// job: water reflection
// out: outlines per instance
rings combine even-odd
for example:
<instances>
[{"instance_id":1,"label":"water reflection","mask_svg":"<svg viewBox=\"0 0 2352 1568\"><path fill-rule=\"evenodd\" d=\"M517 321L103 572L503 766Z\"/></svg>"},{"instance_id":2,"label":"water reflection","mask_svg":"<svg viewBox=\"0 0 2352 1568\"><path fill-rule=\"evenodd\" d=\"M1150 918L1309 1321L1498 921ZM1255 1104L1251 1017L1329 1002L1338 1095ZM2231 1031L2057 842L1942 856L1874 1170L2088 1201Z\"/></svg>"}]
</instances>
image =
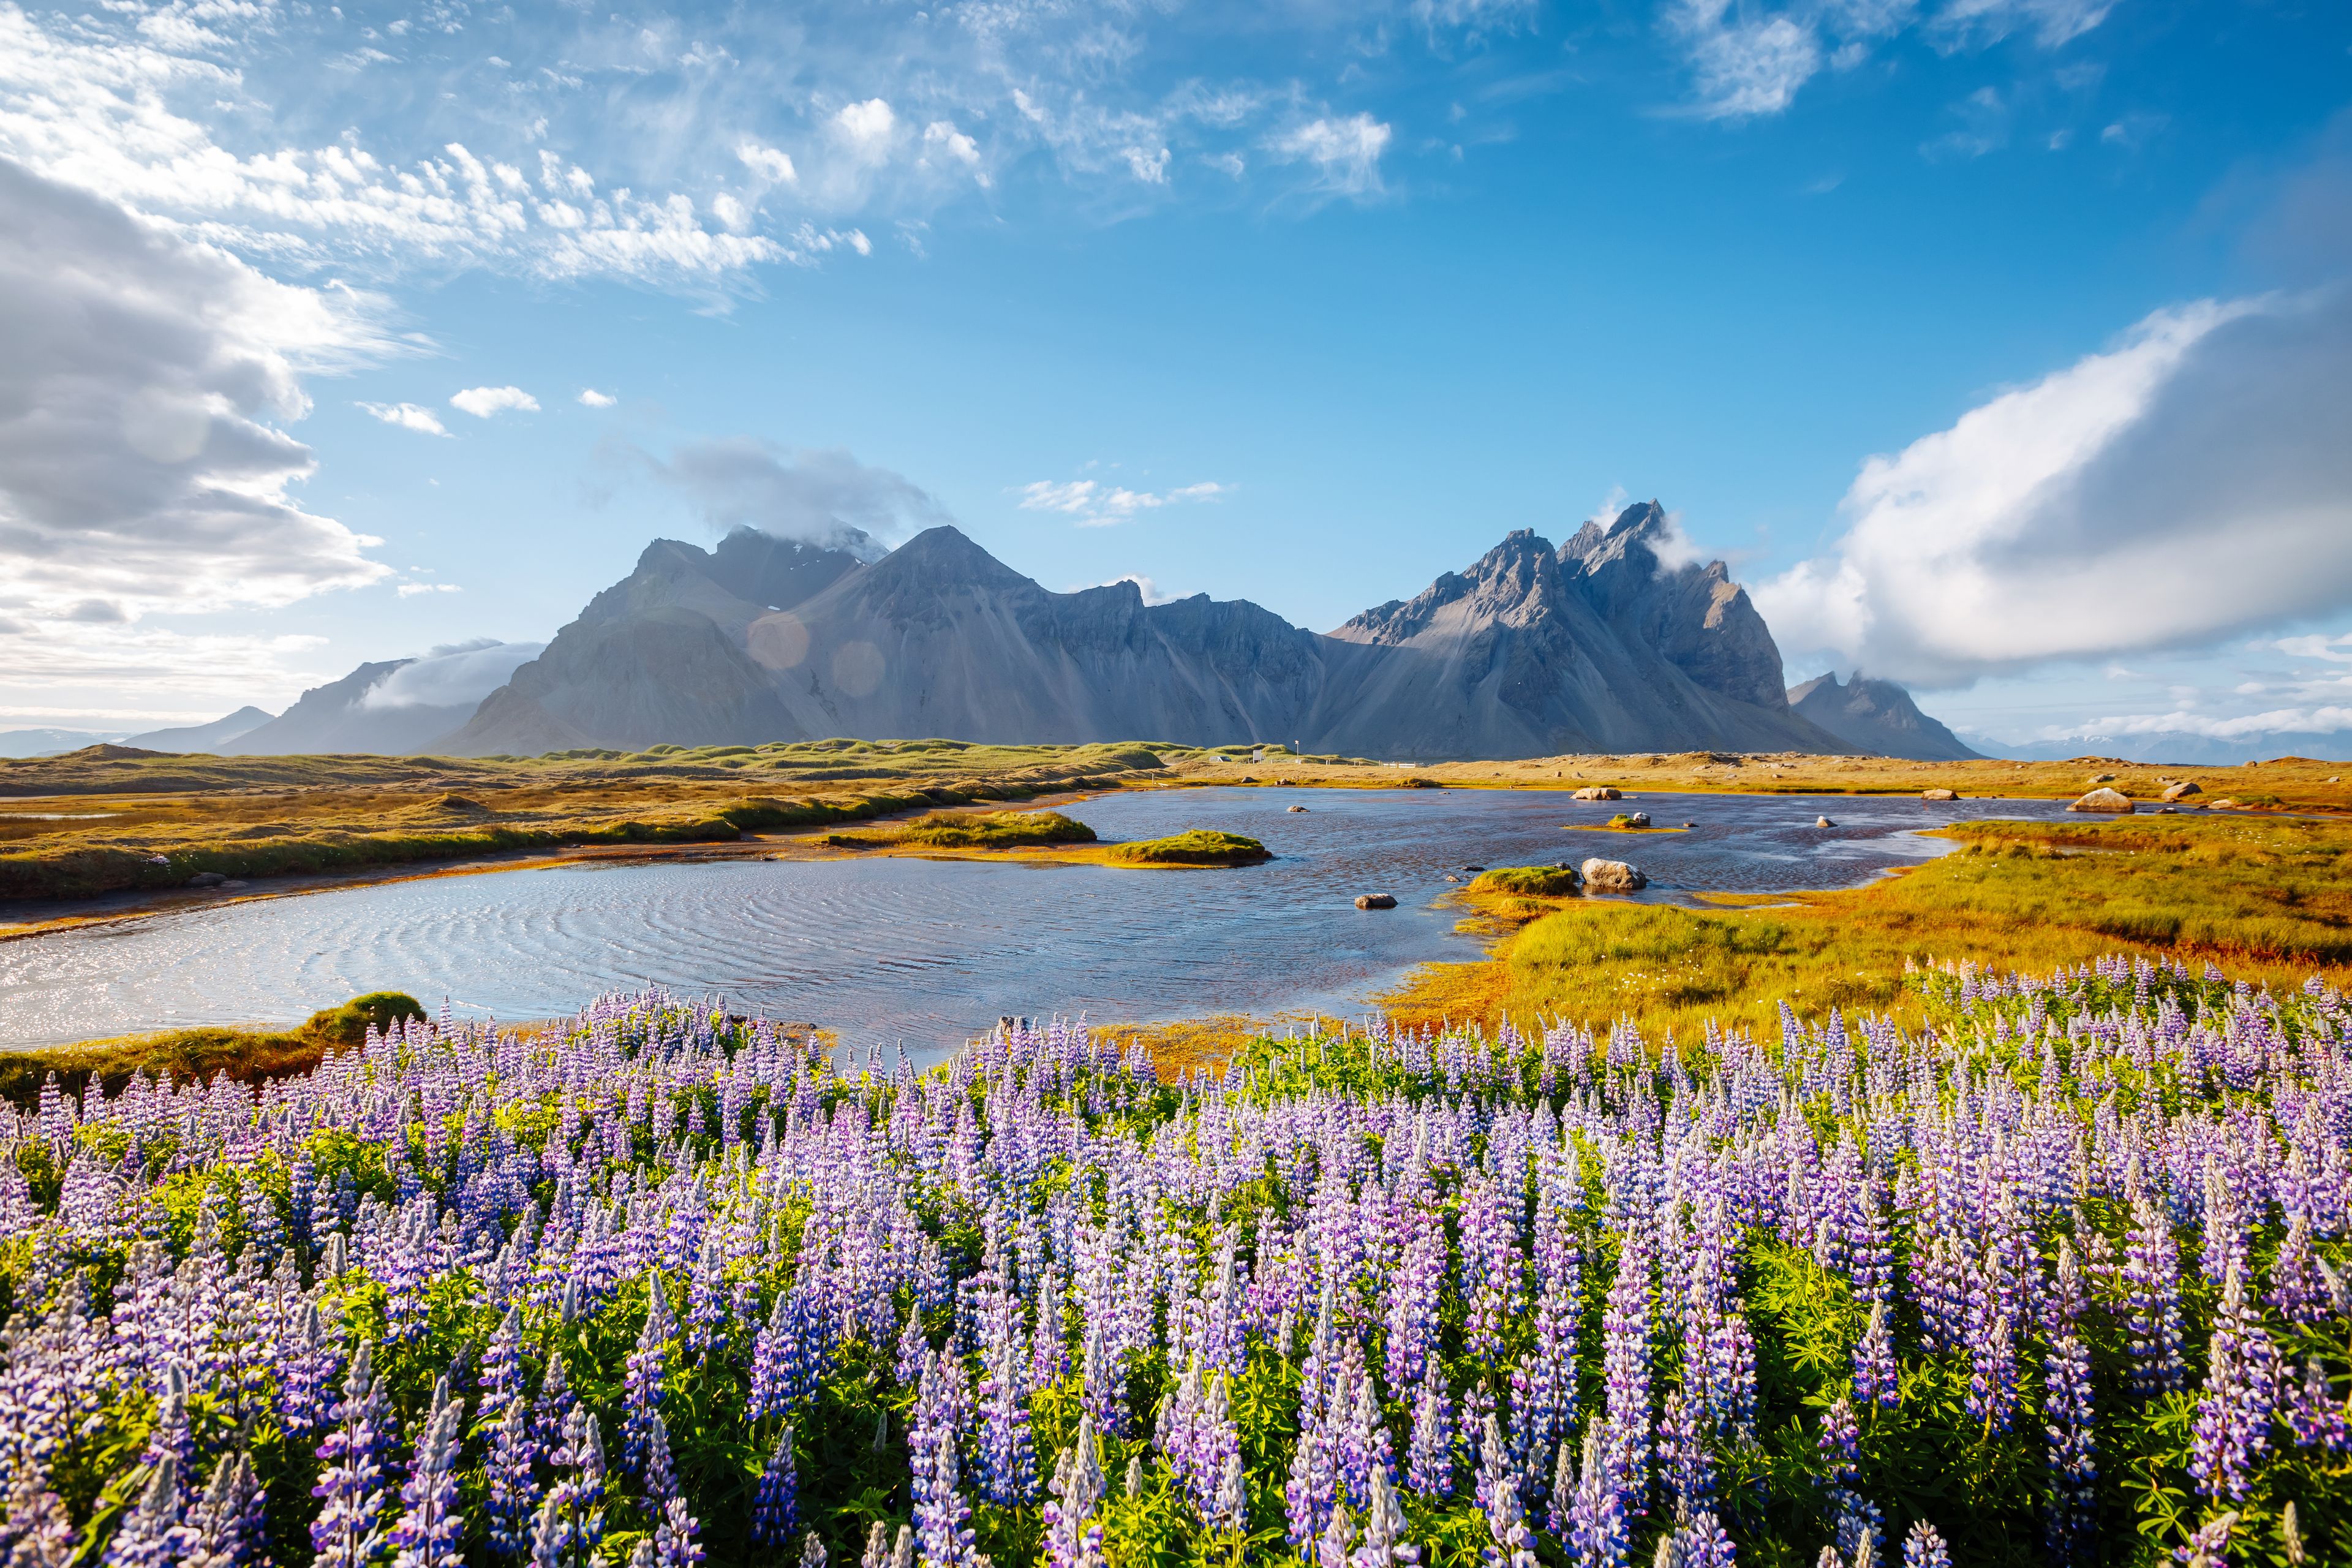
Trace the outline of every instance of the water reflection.
<instances>
[{"instance_id":1,"label":"water reflection","mask_svg":"<svg viewBox=\"0 0 2352 1568\"><path fill-rule=\"evenodd\" d=\"M845 1042L949 1046L1002 1015L1083 1011L1102 1021L1309 1009L1347 1014L1418 962L1475 955L1442 898L1464 867L1631 858L1654 879L1645 900L1686 900L1693 889L1751 892L1851 886L1950 847L1915 830L1971 816L2057 815L2056 803L1640 794L1637 804L1659 823L1697 826L1637 837L1563 830L1600 824L1627 805L1577 804L1554 792L1217 788L1116 795L1070 808L1108 839L1216 826L1262 838L1279 858L1244 870L1182 872L929 861L739 862L565 868L394 883L174 914L0 943L0 1046L22 1047L201 1023L288 1021L364 990L391 987L509 1020L562 1014L599 991L654 983L840 1030ZM1362 913L1351 900L1365 890L1393 893L1397 910Z\"/></svg>"}]
</instances>

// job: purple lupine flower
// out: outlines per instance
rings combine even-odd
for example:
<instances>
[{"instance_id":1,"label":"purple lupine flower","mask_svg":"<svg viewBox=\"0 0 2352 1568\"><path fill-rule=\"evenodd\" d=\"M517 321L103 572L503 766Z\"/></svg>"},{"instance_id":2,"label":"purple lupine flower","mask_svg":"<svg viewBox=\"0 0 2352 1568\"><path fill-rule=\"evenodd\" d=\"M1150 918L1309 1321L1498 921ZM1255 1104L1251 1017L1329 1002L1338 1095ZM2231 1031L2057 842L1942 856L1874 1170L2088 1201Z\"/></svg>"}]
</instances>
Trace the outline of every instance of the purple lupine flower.
<instances>
[{"instance_id":1,"label":"purple lupine flower","mask_svg":"<svg viewBox=\"0 0 2352 1568\"><path fill-rule=\"evenodd\" d=\"M782 1429L765 1466L755 1498L752 1515L751 1533L754 1543L767 1547L780 1547L790 1536L799 1520L797 1472L793 1450L794 1430L788 1423Z\"/></svg>"},{"instance_id":2,"label":"purple lupine flower","mask_svg":"<svg viewBox=\"0 0 2352 1568\"><path fill-rule=\"evenodd\" d=\"M343 1399L332 1409L332 1423L317 1449L324 1468L311 1494L323 1500L310 1530L318 1568L366 1568L378 1555L384 1538L381 1518L385 1501L383 1458L390 1436L388 1401L373 1368L372 1342L363 1342L353 1355L346 1376Z\"/></svg>"},{"instance_id":3,"label":"purple lupine flower","mask_svg":"<svg viewBox=\"0 0 2352 1568\"><path fill-rule=\"evenodd\" d=\"M1027 1399L1020 1380L1021 1368L1014 1345L1008 1337L993 1360L984 1363L977 1397L981 1426L978 1436L978 1490L988 1501L1016 1508L1033 1500L1038 1486Z\"/></svg>"},{"instance_id":4,"label":"purple lupine flower","mask_svg":"<svg viewBox=\"0 0 2352 1568\"><path fill-rule=\"evenodd\" d=\"M1635 1216L1622 1234L1617 1276L1612 1285L1604 1315L1603 1370L1607 1404L1601 1424L1603 1458L1621 1512L1630 1520L1643 1513L1653 1450L1650 1368L1652 1257L1647 1226Z\"/></svg>"},{"instance_id":5,"label":"purple lupine flower","mask_svg":"<svg viewBox=\"0 0 2352 1568\"><path fill-rule=\"evenodd\" d=\"M2347 1446L2347 1424L2346 1405L2336 1398L2330 1381L2315 1357L2305 1360L2303 1378L2299 1385L2289 1384L2285 1398L2285 1418L2297 1446L2340 1451Z\"/></svg>"},{"instance_id":6,"label":"purple lupine flower","mask_svg":"<svg viewBox=\"0 0 2352 1568\"><path fill-rule=\"evenodd\" d=\"M2233 1510L2226 1511L2202 1525L2191 1534L2187 1543L2174 1552L2174 1560L2189 1568L2227 1568L2229 1545L2239 1515Z\"/></svg>"},{"instance_id":7,"label":"purple lupine flower","mask_svg":"<svg viewBox=\"0 0 2352 1568\"><path fill-rule=\"evenodd\" d=\"M1349 1568L1396 1568L1400 1564L1418 1564L1421 1553L1406 1538L1408 1521L1384 1473L1375 1471L1372 1479L1361 1539L1349 1563Z\"/></svg>"},{"instance_id":8,"label":"purple lupine flower","mask_svg":"<svg viewBox=\"0 0 2352 1568\"><path fill-rule=\"evenodd\" d=\"M1714 1512L1703 1510L1693 1513L1685 1523L1679 1524L1663 1542L1659 1561L1661 1568L1736 1568L1736 1555L1732 1542Z\"/></svg>"},{"instance_id":9,"label":"purple lupine flower","mask_svg":"<svg viewBox=\"0 0 2352 1568\"><path fill-rule=\"evenodd\" d=\"M1952 1568L1948 1547L1938 1532L1927 1521L1915 1521L1905 1542L1903 1551L1903 1568Z\"/></svg>"},{"instance_id":10,"label":"purple lupine flower","mask_svg":"<svg viewBox=\"0 0 2352 1568\"><path fill-rule=\"evenodd\" d=\"M1566 1530L1562 1531L1578 1568L1624 1568L1631 1550L1630 1533L1619 1491L1605 1466L1599 1422L1588 1427Z\"/></svg>"},{"instance_id":11,"label":"purple lupine flower","mask_svg":"<svg viewBox=\"0 0 2352 1568\"><path fill-rule=\"evenodd\" d=\"M139 1503L126 1515L109 1543L105 1559L106 1568L173 1568L186 1552L176 1460L167 1453L155 1466Z\"/></svg>"},{"instance_id":12,"label":"purple lupine flower","mask_svg":"<svg viewBox=\"0 0 2352 1568\"><path fill-rule=\"evenodd\" d=\"M1853 1397L1891 1410L1900 1405L1900 1376L1885 1301L1874 1301L1864 1333L1857 1342L1853 1356Z\"/></svg>"},{"instance_id":13,"label":"purple lupine flower","mask_svg":"<svg viewBox=\"0 0 2352 1568\"><path fill-rule=\"evenodd\" d=\"M2134 1223L2128 1237L2123 1276L2126 1289L2126 1330L2132 1349L2128 1361L2131 1389L2141 1399L2180 1387L2183 1380L2178 1244L2162 1213L2143 1194L2134 1204Z\"/></svg>"},{"instance_id":14,"label":"purple lupine flower","mask_svg":"<svg viewBox=\"0 0 2352 1568\"><path fill-rule=\"evenodd\" d=\"M459 1512L457 1468L464 1414L462 1401L452 1400L446 1375L437 1382L416 1441L410 1473L401 1495L405 1509L390 1537L394 1549L394 1568L460 1568L463 1557L457 1547L466 1522Z\"/></svg>"},{"instance_id":15,"label":"purple lupine flower","mask_svg":"<svg viewBox=\"0 0 2352 1568\"><path fill-rule=\"evenodd\" d=\"M2255 1463L2269 1446L2271 1424L2278 1398L2278 1353L2259 1317L2246 1299L2242 1270L2234 1258L2229 1259L2208 1356L2209 1373L2195 1419L2189 1468L2204 1496L2219 1499L2242 1499L2248 1493Z\"/></svg>"},{"instance_id":16,"label":"purple lupine flower","mask_svg":"<svg viewBox=\"0 0 2352 1568\"><path fill-rule=\"evenodd\" d=\"M1416 1394L1409 1443L1406 1484L1423 1497L1434 1500L1452 1496L1454 1485L1454 1426L1452 1409L1442 1371L1435 1357L1425 1361L1423 1373Z\"/></svg>"},{"instance_id":17,"label":"purple lupine flower","mask_svg":"<svg viewBox=\"0 0 2352 1568\"><path fill-rule=\"evenodd\" d=\"M666 1286L657 1270L647 1274L648 1312L635 1347L627 1359L625 1380L625 1415L623 1429L624 1463L641 1478L645 1475L653 1426L657 1419L673 1329Z\"/></svg>"},{"instance_id":18,"label":"purple lupine flower","mask_svg":"<svg viewBox=\"0 0 2352 1568\"><path fill-rule=\"evenodd\" d=\"M1487 1525L1490 1539L1482 1554L1487 1568L1536 1568L1532 1533L1526 1523L1517 1481L1510 1468L1508 1450L1496 1417L1487 1415L1481 1442L1482 1464L1476 1485L1477 1503Z\"/></svg>"},{"instance_id":19,"label":"purple lupine flower","mask_svg":"<svg viewBox=\"0 0 2352 1568\"><path fill-rule=\"evenodd\" d=\"M1049 1489L1051 1499L1044 1508L1045 1551L1051 1568L1104 1568L1102 1528L1094 1512L1108 1490L1099 1462L1099 1445L1089 1415L1082 1414L1074 1447L1062 1454ZM868 1563L876 1557L869 1546Z\"/></svg>"},{"instance_id":20,"label":"purple lupine flower","mask_svg":"<svg viewBox=\"0 0 2352 1568\"><path fill-rule=\"evenodd\" d=\"M604 1534L603 1503L606 1479L606 1464L599 1424L593 1415L574 1405L567 1415L561 1438L550 1454L551 1464L560 1472L543 1501L535 1524L532 1552L533 1568L590 1568Z\"/></svg>"},{"instance_id":21,"label":"purple lupine flower","mask_svg":"<svg viewBox=\"0 0 2352 1568\"><path fill-rule=\"evenodd\" d=\"M11 1568L68 1568L75 1556L77 1537L63 1500L36 1477L21 1475L8 1500L5 1529L0 1531L0 1550L5 1550Z\"/></svg>"},{"instance_id":22,"label":"purple lupine flower","mask_svg":"<svg viewBox=\"0 0 2352 1568\"><path fill-rule=\"evenodd\" d=\"M1289 1540L1303 1560L1312 1561L1319 1540L1328 1527L1339 1489L1335 1445L1323 1420L1307 1423L1298 1435L1285 1489L1286 1510Z\"/></svg>"},{"instance_id":23,"label":"purple lupine flower","mask_svg":"<svg viewBox=\"0 0 2352 1568\"><path fill-rule=\"evenodd\" d=\"M944 1568L970 1568L976 1556L968 1505L961 1495L958 1453L959 1427L962 1414L961 1369L950 1348L937 1354L924 1373L910 1424L908 1440L913 1475L914 1510L918 1552L923 1563Z\"/></svg>"}]
</instances>

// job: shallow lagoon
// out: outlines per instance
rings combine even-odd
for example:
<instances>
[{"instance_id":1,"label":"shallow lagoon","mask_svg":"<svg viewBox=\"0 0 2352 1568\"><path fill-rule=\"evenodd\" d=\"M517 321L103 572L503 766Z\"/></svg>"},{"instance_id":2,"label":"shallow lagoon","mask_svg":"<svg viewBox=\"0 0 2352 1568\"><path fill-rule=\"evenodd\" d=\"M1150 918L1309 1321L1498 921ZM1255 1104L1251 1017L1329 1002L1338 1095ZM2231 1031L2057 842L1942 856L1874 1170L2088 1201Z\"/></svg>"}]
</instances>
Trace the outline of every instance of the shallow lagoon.
<instances>
[{"instance_id":1,"label":"shallow lagoon","mask_svg":"<svg viewBox=\"0 0 2352 1568\"><path fill-rule=\"evenodd\" d=\"M1605 856L1633 860L1654 879L1644 899L1854 886L1951 847L1916 829L1984 816L2053 817L2061 803L1982 800L1934 805L1908 797L1630 794L1626 804L1576 804L1559 792L1210 788L1117 794L1068 808L1108 840L1150 837L1202 826L1258 837L1278 858L1254 868L1180 871L898 858L809 862L747 860L565 867L411 880L236 904L0 942L0 1046L15 1048L194 1024L291 1021L363 990L398 988L466 1014L514 1021L564 1013L598 992L658 984L770 1016L824 1024L852 1047L900 1041L928 1056L1007 1015L1081 1009L1100 1022L1307 1010L1351 1015L1417 963L1476 955L1444 898L1449 870ZM1632 808L1692 831L1628 835L1563 831ZM1393 893L1397 910L1359 912L1350 900L1365 890Z\"/></svg>"}]
</instances>

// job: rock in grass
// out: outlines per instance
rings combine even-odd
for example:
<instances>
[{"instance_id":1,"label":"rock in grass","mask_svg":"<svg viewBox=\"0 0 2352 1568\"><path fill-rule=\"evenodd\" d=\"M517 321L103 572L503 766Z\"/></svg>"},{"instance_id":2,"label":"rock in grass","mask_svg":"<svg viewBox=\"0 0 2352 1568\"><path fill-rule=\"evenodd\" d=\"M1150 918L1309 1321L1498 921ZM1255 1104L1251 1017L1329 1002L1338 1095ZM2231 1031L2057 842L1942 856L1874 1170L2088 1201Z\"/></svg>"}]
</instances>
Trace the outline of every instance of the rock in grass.
<instances>
[{"instance_id":1,"label":"rock in grass","mask_svg":"<svg viewBox=\"0 0 2352 1568\"><path fill-rule=\"evenodd\" d=\"M1648 879L1643 871L1626 862L1594 858L1584 860L1580 868L1580 875L1587 891L1598 893L1624 892L1641 889L1648 885Z\"/></svg>"},{"instance_id":2,"label":"rock in grass","mask_svg":"<svg viewBox=\"0 0 2352 1568\"><path fill-rule=\"evenodd\" d=\"M2101 787L2088 792L2071 804L2067 809L2074 812L2131 814L2137 809L2128 797L2112 788Z\"/></svg>"},{"instance_id":3,"label":"rock in grass","mask_svg":"<svg viewBox=\"0 0 2352 1568\"><path fill-rule=\"evenodd\" d=\"M1956 791L1948 788L1929 788L1922 792L1922 800L1929 802L1951 802L1958 798Z\"/></svg>"},{"instance_id":4,"label":"rock in grass","mask_svg":"<svg viewBox=\"0 0 2352 1568\"><path fill-rule=\"evenodd\" d=\"M2200 786L2193 781L2185 780L2172 784L2162 792L2162 799L2168 802L2175 802L2202 793Z\"/></svg>"},{"instance_id":5,"label":"rock in grass","mask_svg":"<svg viewBox=\"0 0 2352 1568\"><path fill-rule=\"evenodd\" d=\"M1535 866L1497 868L1483 872L1473 884L1473 890L1535 897L1571 897L1580 890L1582 879L1575 868L1564 866Z\"/></svg>"},{"instance_id":6,"label":"rock in grass","mask_svg":"<svg viewBox=\"0 0 2352 1568\"><path fill-rule=\"evenodd\" d=\"M1396 908L1396 900L1392 896L1383 893L1359 895L1354 901L1355 907L1360 910L1384 910Z\"/></svg>"}]
</instances>

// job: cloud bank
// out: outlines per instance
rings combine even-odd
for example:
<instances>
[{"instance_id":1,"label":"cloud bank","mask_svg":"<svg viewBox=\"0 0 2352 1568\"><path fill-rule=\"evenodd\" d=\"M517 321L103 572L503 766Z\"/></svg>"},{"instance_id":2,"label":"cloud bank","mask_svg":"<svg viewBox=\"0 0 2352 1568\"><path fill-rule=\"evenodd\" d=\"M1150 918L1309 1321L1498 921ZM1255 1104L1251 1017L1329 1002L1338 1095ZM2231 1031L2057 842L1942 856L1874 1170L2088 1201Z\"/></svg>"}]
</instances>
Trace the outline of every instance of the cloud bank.
<instances>
[{"instance_id":1,"label":"cloud bank","mask_svg":"<svg viewBox=\"0 0 2352 1568\"><path fill-rule=\"evenodd\" d=\"M1754 595L1785 649L1828 653L1875 673L1932 689L2052 661L2209 645L2223 637L2352 606L2352 448L2343 412L2352 406L2352 290L2196 303L2151 314L2109 350L1983 403L1946 429L1866 462L1841 505L1847 529L1831 552L1758 586Z\"/></svg>"},{"instance_id":2,"label":"cloud bank","mask_svg":"<svg viewBox=\"0 0 2352 1568\"><path fill-rule=\"evenodd\" d=\"M537 657L546 645L540 642L505 642L486 638L438 647L394 670L362 695L359 706L371 710L422 706L443 707L476 703L507 682L515 668Z\"/></svg>"},{"instance_id":3,"label":"cloud bank","mask_svg":"<svg viewBox=\"0 0 2352 1568\"><path fill-rule=\"evenodd\" d=\"M278 284L224 253L138 221L111 205L0 159L0 615L17 624L125 622L151 613L284 605L320 591L374 583L388 572L363 553L373 541L302 507L290 489L314 469L311 453L282 427L309 412L300 375L391 350L358 297Z\"/></svg>"}]
</instances>

